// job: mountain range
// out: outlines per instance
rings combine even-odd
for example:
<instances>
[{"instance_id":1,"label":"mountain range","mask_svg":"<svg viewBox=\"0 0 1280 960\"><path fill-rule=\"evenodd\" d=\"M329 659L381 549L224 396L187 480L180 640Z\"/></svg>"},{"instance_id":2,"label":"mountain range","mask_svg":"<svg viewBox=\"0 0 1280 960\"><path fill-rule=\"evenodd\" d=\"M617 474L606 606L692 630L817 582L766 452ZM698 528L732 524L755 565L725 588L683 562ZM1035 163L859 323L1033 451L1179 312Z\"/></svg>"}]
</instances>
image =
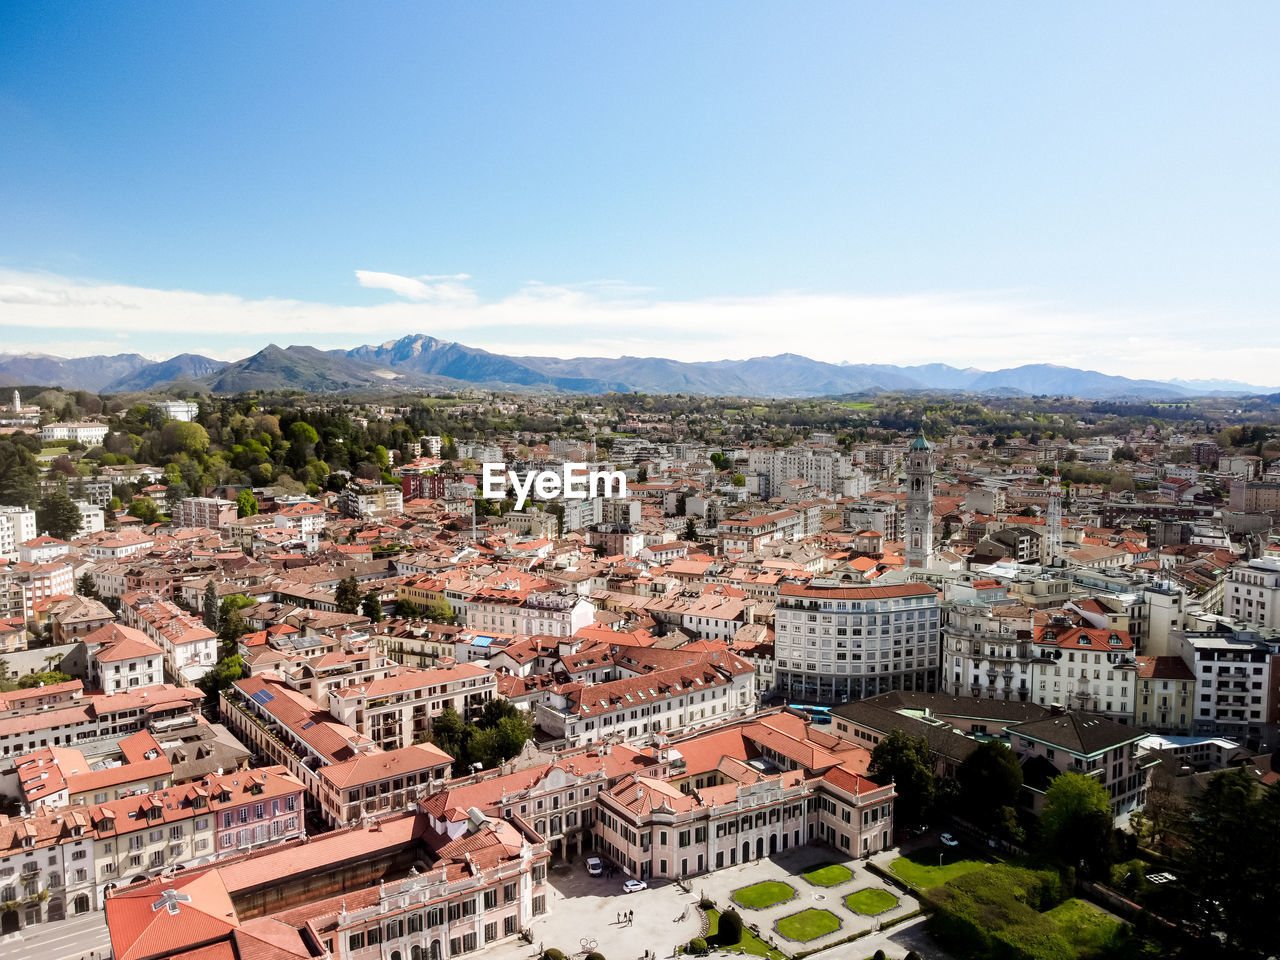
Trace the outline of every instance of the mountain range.
<instances>
[{"instance_id":1,"label":"mountain range","mask_svg":"<svg viewBox=\"0 0 1280 960\"><path fill-rule=\"evenodd\" d=\"M269 346L233 364L188 353L157 362L136 354L69 359L37 354L0 354L0 386L47 385L105 393L136 392L165 387L223 394L291 389L319 393L453 389L479 386L495 389L587 393L622 392L671 393L778 398L878 392L943 390L1005 395L1065 395L1088 399L1172 399L1211 395L1245 395L1271 393L1277 389L1224 380L1139 380L1049 364L1033 364L992 371L935 364L909 366L825 362L790 353L744 360L688 362L656 357L572 358L509 356L419 334L347 350L323 350L309 346Z\"/></svg>"}]
</instances>

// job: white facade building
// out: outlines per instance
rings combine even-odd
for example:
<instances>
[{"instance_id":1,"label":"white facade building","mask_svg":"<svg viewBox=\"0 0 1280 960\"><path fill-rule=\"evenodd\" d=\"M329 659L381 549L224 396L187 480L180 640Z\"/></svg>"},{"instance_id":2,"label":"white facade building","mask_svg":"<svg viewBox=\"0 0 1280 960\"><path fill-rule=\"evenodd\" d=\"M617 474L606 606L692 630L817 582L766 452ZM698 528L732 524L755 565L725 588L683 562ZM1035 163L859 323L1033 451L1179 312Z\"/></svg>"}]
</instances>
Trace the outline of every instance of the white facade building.
<instances>
[{"instance_id":1,"label":"white facade building","mask_svg":"<svg viewBox=\"0 0 1280 960\"><path fill-rule=\"evenodd\" d=\"M927 584L913 583L879 587L846 587L811 584L781 583L775 610L775 640L776 688L791 700L815 703L835 703L858 699L898 689L937 691L940 662L940 614L938 592Z\"/></svg>"}]
</instances>

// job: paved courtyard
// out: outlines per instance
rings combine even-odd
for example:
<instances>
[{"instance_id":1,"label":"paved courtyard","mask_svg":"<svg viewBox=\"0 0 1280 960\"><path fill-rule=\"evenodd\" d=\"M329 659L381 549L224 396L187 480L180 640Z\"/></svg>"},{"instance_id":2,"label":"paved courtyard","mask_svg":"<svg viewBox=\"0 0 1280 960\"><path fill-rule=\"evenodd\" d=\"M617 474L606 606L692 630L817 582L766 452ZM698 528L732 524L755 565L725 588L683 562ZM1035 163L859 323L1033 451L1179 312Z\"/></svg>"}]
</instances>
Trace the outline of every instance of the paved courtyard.
<instances>
[{"instance_id":1,"label":"paved courtyard","mask_svg":"<svg viewBox=\"0 0 1280 960\"><path fill-rule=\"evenodd\" d=\"M552 869L549 914L532 923L533 944L511 940L486 950L486 960L535 960L541 948L557 947L570 957L595 949L609 960L640 960L648 950L658 958L673 957L677 947L700 935L702 914L696 907L702 895L709 897L721 911L735 906L730 898L734 890L767 880L783 882L798 892L794 899L758 910L737 907L744 922L787 955L819 948L864 931L869 934L855 944L837 949L830 956L868 956L880 947L891 957L900 957L913 948L927 960L948 960L927 942L920 919L914 919L881 934L876 932L882 923L918 909L915 898L867 871L864 861L841 860L831 847L807 847L692 878L688 894L673 882L651 881L649 889L633 894L623 894L621 873L609 879L588 877L582 860ZM810 908L828 910L841 920L839 929L806 942L788 941L776 932L773 925L780 919ZM874 917L855 914L843 902L851 893L867 889L887 891L897 899L897 905ZM828 888L812 885L801 876L808 869L838 861L850 869L853 877ZM634 911L634 923L619 922L618 913L625 910Z\"/></svg>"}]
</instances>

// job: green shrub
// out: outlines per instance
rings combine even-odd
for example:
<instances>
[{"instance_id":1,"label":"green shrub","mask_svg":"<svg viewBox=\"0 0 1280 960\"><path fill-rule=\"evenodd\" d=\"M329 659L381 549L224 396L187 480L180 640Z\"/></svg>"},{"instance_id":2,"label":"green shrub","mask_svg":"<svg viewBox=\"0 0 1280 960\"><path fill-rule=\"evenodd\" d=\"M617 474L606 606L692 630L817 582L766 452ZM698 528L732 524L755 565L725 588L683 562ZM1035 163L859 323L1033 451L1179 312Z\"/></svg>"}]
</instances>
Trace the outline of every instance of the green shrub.
<instances>
[{"instance_id":1,"label":"green shrub","mask_svg":"<svg viewBox=\"0 0 1280 960\"><path fill-rule=\"evenodd\" d=\"M565 956L562 951L555 948L547 948L542 955L542 960L565 960Z\"/></svg>"},{"instance_id":2,"label":"green shrub","mask_svg":"<svg viewBox=\"0 0 1280 960\"><path fill-rule=\"evenodd\" d=\"M714 908L714 903L709 897L702 897L699 903L699 907L704 910L708 910Z\"/></svg>"},{"instance_id":3,"label":"green shrub","mask_svg":"<svg viewBox=\"0 0 1280 960\"><path fill-rule=\"evenodd\" d=\"M886 955L883 949L878 949L873 956L872 960L886 960Z\"/></svg>"},{"instance_id":4,"label":"green shrub","mask_svg":"<svg viewBox=\"0 0 1280 960\"><path fill-rule=\"evenodd\" d=\"M604 956L598 952L593 951L587 954L586 960L605 960Z\"/></svg>"},{"instance_id":5,"label":"green shrub","mask_svg":"<svg viewBox=\"0 0 1280 960\"><path fill-rule=\"evenodd\" d=\"M1052 871L1035 871L1000 864L981 871L964 875L926 893L926 900L935 907L927 925L930 933L957 955L1015 960L1070 960L1076 953L1054 923L1040 912L1058 905L1064 892L1061 877Z\"/></svg>"},{"instance_id":6,"label":"green shrub","mask_svg":"<svg viewBox=\"0 0 1280 960\"><path fill-rule=\"evenodd\" d=\"M705 954L708 948L706 940L700 937L696 937L690 941L686 948L687 952L700 955Z\"/></svg>"},{"instance_id":7,"label":"green shrub","mask_svg":"<svg viewBox=\"0 0 1280 960\"><path fill-rule=\"evenodd\" d=\"M719 928L716 940L719 945L733 945L739 943L743 937L743 922L736 910L730 909L721 914L719 920Z\"/></svg>"}]
</instances>

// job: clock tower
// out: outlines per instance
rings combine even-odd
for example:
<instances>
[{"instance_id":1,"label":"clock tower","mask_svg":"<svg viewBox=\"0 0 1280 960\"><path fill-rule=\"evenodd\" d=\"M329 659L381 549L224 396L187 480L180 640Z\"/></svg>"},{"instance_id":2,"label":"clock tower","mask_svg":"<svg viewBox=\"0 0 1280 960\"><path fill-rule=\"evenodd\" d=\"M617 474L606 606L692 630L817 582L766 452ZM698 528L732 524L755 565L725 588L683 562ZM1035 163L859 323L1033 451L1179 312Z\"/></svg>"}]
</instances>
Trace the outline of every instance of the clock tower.
<instances>
[{"instance_id":1,"label":"clock tower","mask_svg":"<svg viewBox=\"0 0 1280 960\"><path fill-rule=\"evenodd\" d=\"M933 448L922 434L910 446L907 459L906 543L905 564L908 569L927 569L933 550L933 487L935 470Z\"/></svg>"}]
</instances>

